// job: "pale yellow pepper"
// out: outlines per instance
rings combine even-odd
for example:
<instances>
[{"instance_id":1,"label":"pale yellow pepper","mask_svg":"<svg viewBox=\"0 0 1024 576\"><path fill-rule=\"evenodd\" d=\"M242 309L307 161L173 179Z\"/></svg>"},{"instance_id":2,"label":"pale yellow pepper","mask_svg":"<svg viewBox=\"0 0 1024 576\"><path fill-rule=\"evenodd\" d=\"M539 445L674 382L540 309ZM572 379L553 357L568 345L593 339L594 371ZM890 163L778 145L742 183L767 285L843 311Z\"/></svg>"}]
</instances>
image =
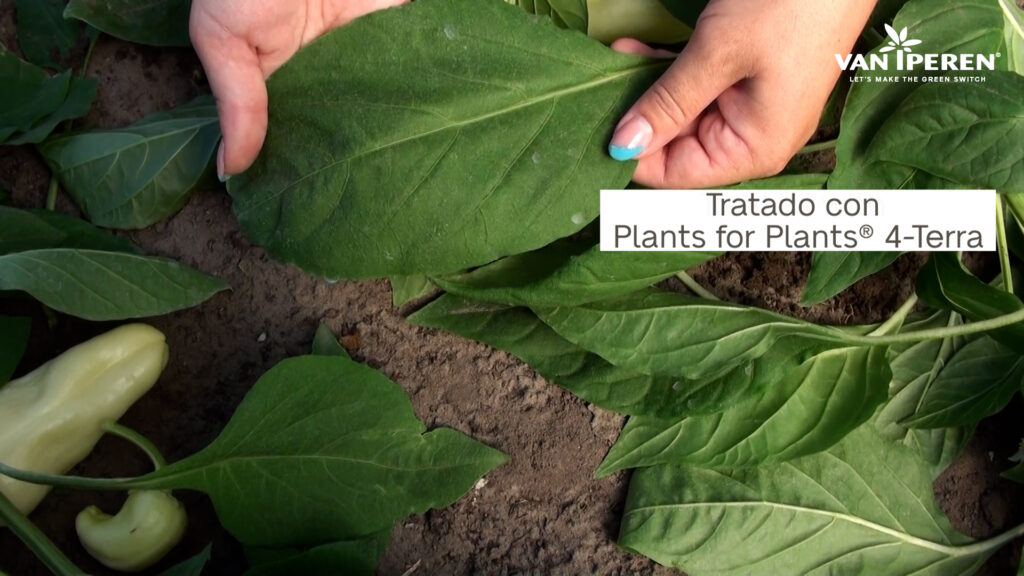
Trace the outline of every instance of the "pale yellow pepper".
<instances>
[{"instance_id":1,"label":"pale yellow pepper","mask_svg":"<svg viewBox=\"0 0 1024 576\"><path fill-rule=\"evenodd\" d=\"M184 507L167 492L152 490L132 491L122 509L114 516L103 513L98 507L91 506L82 511L76 518L76 529L79 539L89 554L109 568L124 572L138 572L151 566L164 557L183 537L188 522Z\"/></svg>"}]
</instances>

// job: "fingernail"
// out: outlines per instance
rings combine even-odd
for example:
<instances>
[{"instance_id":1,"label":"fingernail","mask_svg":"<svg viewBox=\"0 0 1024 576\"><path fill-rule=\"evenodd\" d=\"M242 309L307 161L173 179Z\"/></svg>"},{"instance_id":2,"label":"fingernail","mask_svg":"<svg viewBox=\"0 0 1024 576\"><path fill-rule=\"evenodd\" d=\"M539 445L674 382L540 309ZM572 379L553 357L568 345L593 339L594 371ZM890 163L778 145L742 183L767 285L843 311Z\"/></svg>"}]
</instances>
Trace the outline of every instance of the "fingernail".
<instances>
[{"instance_id":1,"label":"fingernail","mask_svg":"<svg viewBox=\"0 0 1024 576\"><path fill-rule=\"evenodd\" d=\"M221 183L225 183L229 180L231 176L225 173L224 164L224 157L225 151L223 141L219 147L216 160L217 168L218 178Z\"/></svg>"},{"instance_id":2,"label":"fingernail","mask_svg":"<svg viewBox=\"0 0 1024 576\"><path fill-rule=\"evenodd\" d=\"M647 120L641 116L637 116L618 126L609 145L609 153L612 158L619 161L630 161L640 155L653 139L653 129Z\"/></svg>"}]
</instances>

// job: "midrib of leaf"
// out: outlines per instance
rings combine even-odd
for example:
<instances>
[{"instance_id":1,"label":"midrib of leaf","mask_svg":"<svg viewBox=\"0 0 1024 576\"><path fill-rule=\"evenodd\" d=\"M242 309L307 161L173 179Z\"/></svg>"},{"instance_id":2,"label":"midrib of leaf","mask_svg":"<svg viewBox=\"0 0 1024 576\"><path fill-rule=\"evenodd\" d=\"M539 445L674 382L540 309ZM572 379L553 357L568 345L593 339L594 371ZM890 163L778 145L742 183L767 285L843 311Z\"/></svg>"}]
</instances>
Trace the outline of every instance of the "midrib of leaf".
<instances>
[{"instance_id":1,"label":"midrib of leaf","mask_svg":"<svg viewBox=\"0 0 1024 576\"><path fill-rule=\"evenodd\" d=\"M280 190L251 205L239 215L245 214L279 197L291 188L324 171L333 169L338 166L369 155L453 129L459 129L503 115L508 114L552 100L556 101L560 98L602 86L656 68L665 68L669 64L659 61L643 63L609 75L572 86L539 95L516 104L462 120L454 121L441 127L394 140L370 149L354 153L348 156L335 160L288 183Z\"/></svg>"},{"instance_id":2,"label":"midrib of leaf","mask_svg":"<svg viewBox=\"0 0 1024 576\"><path fill-rule=\"evenodd\" d=\"M962 557L980 554L999 547L1004 543L1024 533L1024 524L993 538L965 546L951 546L937 543L890 528L853 515L787 504L761 501L730 501L724 502L706 501L697 503L661 504L635 508L629 511L627 515L645 511L655 512L668 509L730 508L742 508L746 507L759 508L767 507L776 510L820 516L835 521L846 522L864 527L911 545L941 553L951 557Z\"/></svg>"}]
</instances>

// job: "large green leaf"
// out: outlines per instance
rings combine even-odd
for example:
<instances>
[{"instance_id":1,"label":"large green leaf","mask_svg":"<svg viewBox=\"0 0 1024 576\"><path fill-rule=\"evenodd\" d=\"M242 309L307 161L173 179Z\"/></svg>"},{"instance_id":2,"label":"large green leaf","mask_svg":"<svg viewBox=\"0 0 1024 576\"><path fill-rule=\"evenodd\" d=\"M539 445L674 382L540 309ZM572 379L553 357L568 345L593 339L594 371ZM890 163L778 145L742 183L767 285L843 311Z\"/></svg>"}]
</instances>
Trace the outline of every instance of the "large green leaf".
<instances>
[{"instance_id":1,"label":"large green leaf","mask_svg":"<svg viewBox=\"0 0 1024 576\"><path fill-rule=\"evenodd\" d=\"M1009 540L1003 537L976 543L953 529L933 499L931 469L907 448L880 439L871 426L863 426L827 452L784 463L724 472L692 468L661 466L639 470L633 475L620 534L619 545L696 576L745 576L751 574L797 574L817 576L832 574L896 574L922 576L970 575L996 549Z\"/></svg>"},{"instance_id":2,"label":"large green leaf","mask_svg":"<svg viewBox=\"0 0 1024 576\"><path fill-rule=\"evenodd\" d=\"M690 379L715 378L759 358L784 337L800 341L842 343L845 337L841 331L755 308L661 292L644 292L618 300L594 303L572 308L538 309L539 316L564 338L603 357L613 364L639 373L681 376Z\"/></svg>"},{"instance_id":3,"label":"large green leaf","mask_svg":"<svg viewBox=\"0 0 1024 576\"><path fill-rule=\"evenodd\" d=\"M18 39L21 50L27 60L38 65L53 68L59 68L61 60L67 57L77 41L80 28L76 22L63 19L64 0L16 0Z\"/></svg>"},{"instance_id":4,"label":"large green leaf","mask_svg":"<svg viewBox=\"0 0 1024 576\"><path fill-rule=\"evenodd\" d=\"M315 333L311 348L312 355L323 356L338 356L350 358L347 351L341 344L331 329L325 324L320 324Z\"/></svg>"},{"instance_id":5,"label":"large green leaf","mask_svg":"<svg viewBox=\"0 0 1024 576\"><path fill-rule=\"evenodd\" d=\"M130 241L101 230L80 219L46 210L24 210L0 206L0 255L22 251L55 248L75 248L122 252L140 252Z\"/></svg>"},{"instance_id":6,"label":"large green leaf","mask_svg":"<svg viewBox=\"0 0 1024 576\"><path fill-rule=\"evenodd\" d=\"M134 0L70 0L64 13L64 17L79 19L104 32L121 39L136 43L155 46L189 46L189 17L191 6L191 0L148 0L141 2Z\"/></svg>"},{"instance_id":7,"label":"large green leaf","mask_svg":"<svg viewBox=\"0 0 1024 576\"><path fill-rule=\"evenodd\" d=\"M905 422L908 427L926 429L969 426L1003 409L1021 388L1024 381L1024 357L1020 352L1007 348L989 337L980 337L969 342L955 352L922 396L918 408Z\"/></svg>"},{"instance_id":8,"label":"large green leaf","mask_svg":"<svg viewBox=\"0 0 1024 576\"><path fill-rule=\"evenodd\" d=\"M271 123L262 156L250 171L229 181L239 221L248 235L274 256L329 278L452 273L543 246L579 231L599 214L599 189L627 185L635 165L613 161L604 150L618 118L669 63L614 52L579 34L562 30L501 1L420 0L402 7L371 14L333 32L303 50L269 80ZM374 58L351 58L351 54L374 53Z\"/></svg>"},{"instance_id":9,"label":"large green leaf","mask_svg":"<svg viewBox=\"0 0 1024 576\"><path fill-rule=\"evenodd\" d=\"M895 345L890 350L890 366L893 376L889 388L889 399L873 418L874 425L882 436L891 441L900 442L914 451L931 466L933 477L937 477L960 453L970 436L971 427L938 428L927 430L908 428L903 422L917 411L923 398L954 353L962 347L967 340L963 337L945 338ZM905 325L903 331L953 327L961 324L959 314L949 312L937 312L931 316Z\"/></svg>"},{"instance_id":10,"label":"large green leaf","mask_svg":"<svg viewBox=\"0 0 1024 576\"><path fill-rule=\"evenodd\" d=\"M438 287L426 276L419 275L415 276L394 276L389 279L392 290L392 299L393 305L397 308L411 302L430 295L438 291Z\"/></svg>"},{"instance_id":11,"label":"large green leaf","mask_svg":"<svg viewBox=\"0 0 1024 576\"><path fill-rule=\"evenodd\" d=\"M161 573L160 576L201 576L204 568L209 560L211 555L211 545L208 545L197 555L176 565Z\"/></svg>"},{"instance_id":12,"label":"large green leaf","mask_svg":"<svg viewBox=\"0 0 1024 576\"><path fill-rule=\"evenodd\" d=\"M686 415L718 412L759 391L776 379L780 372L799 364L811 351L795 348L787 342L775 347L759 362L736 368L720 378L688 380L680 377L643 375L614 366L598 356L567 341L542 322L529 310L479 302L445 295L409 318L413 324L446 330L510 352L526 362L545 378L596 405L609 410L630 415L648 415L663 418L677 418Z\"/></svg>"},{"instance_id":13,"label":"large green leaf","mask_svg":"<svg viewBox=\"0 0 1024 576\"><path fill-rule=\"evenodd\" d=\"M829 189L846 189L952 188L957 186L921 174L911 166L882 162L873 163L868 155L868 147L882 126L904 99L921 86L918 82L902 82L904 76L919 76L920 71L904 71L890 70L882 74L898 79L893 82L872 82L862 81L853 83L844 109L836 151L837 161L835 170L829 180ZM898 30L907 27L915 39L922 40L922 49L929 53L970 54L996 54L1004 45L1004 18L995 0L910 0L900 11L892 25ZM857 76L863 78L879 74L862 70ZM871 53L878 54L881 46Z\"/></svg>"},{"instance_id":14,"label":"large green leaf","mask_svg":"<svg viewBox=\"0 0 1024 576\"><path fill-rule=\"evenodd\" d=\"M928 84L919 88L907 97L878 131L867 152L869 161L882 161L909 166L966 185L999 190L1024 190L1024 107L1024 77L1012 72L997 71L985 73L987 79L984 83L949 84Z\"/></svg>"},{"instance_id":15,"label":"large green leaf","mask_svg":"<svg viewBox=\"0 0 1024 576\"><path fill-rule=\"evenodd\" d=\"M96 80L75 78L70 71L51 77L43 70L23 61L0 45L0 83L4 88L0 93L0 144L21 144L41 142L63 121L79 117L87 113L95 96Z\"/></svg>"},{"instance_id":16,"label":"large green leaf","mask_svg":"<svg viewBox=\"0 0 1024 576\"><path fill-rule=\"evenodd\" d=\"M301 574L305 576L373 576L380 556L386 547L391 533L390 528L362 539L339 541L313 547L307 550L271 550L249 549L245 551L250 563L250 568L245 572L245 576L279 576L291 574Z\"/></svg>"},{"instance_id":17,"label":"large green leaf","mask_svg":"<svg viewBox=\"0 0 1024 576\"><path fill-rule=\"evenodd\" d=\"M889 266L901 255L897 252L816 252L813 256L810 274L800 304L807 306L820 303L842 292L860 280L873 274Z\"/></svg>"},{"instance_id":18,"label":"large green leaf","mask_svg":"<svg viewBox=\"0 0 1024 576\"><path fill-rule=\"evenodd\" d=\"M16 369L26 349L30 335L31 323L30 318L18 317L0 316L0 388L8 382Z\"/></svg>"},{"instance_id":19,"label":"large green leaf","mask_svg":"<svg viewBox=\"0 0 1024 576\"><path fill-rule=\"evenodd\" d=\"M828 350L792 367L765 388L759 397L749 402L735 404L719 414L689 417L673 421L647 417L635 417L631 419L597 471L598 478L620 470L664 464L682 464L706 467L742 467L789 460L827 449L868 419L885 398L891 376L884 348L859 347Z\"/></svg>"},{"instance_id":20,"label":"large green leaf","mask_svg":"<svg viewBox=\"0 0 1024 576\"><path fill-rule=\"evenodd\" d=\"M213 157L220 138L220 132L216 107L212 97L202 96L190 103L170 111L153 114L130 126L113 130L81 133L49 140L39 148L56 176L92 222L102 226L125 229L144 228L172 215L183 206L191 192L211 170Z\"/></svg>"},{"instance_id":21,"label":"large green leaf","mask_svg":"<svg viewBox=\"0 0 1024 576\"><path fill-rule=\"evenodd\" d=\"M90 320L113 320L156 316L197 305L228 286L220 280L188 268L172 260L127 253L58 248L19 252L0 256L0 290L18 290L26 292L55 310Z\"/></svg>"},{"instance_id":22,"label":"large green leaf","mask_svg":"<svg viewBox=\"0 0 1024 576\"><path fill-rule=\"evenodd\" d=\"M517 5L528 13L537 15L550 17L558 27L570 29L586 34L588 29L588 19L587 0L504 0L510 4Z\"/></svg>"},{"instance_id":23,"label":"large green leaf","mask_svg":"<svg viewBox=\"0 0 1024 576\"><path fill-rule=\"evenodd\" d=\"M547 247L534 253L512 256L495 263L461 275L434 278L435 282L448 292L475 299L505 304L541 307L574 306L622 296L635 292L719 256L718 252L602 252L599 246L594 246L577 255L557 247Z\"/></svg>"},{"instance_id":24,"label":"large green leaf","mask_svg":"<svg viewBox=\"0 0 1024 576\"><path fill-rule=\"evenodd\" d=\"M1014 295L986 284L965 269L955 254L949 253L934 253L920 272L917 279L916 290L921 299L934 308L953 310L973 321L981 321L1016 312L1024 307L1024 303ZM1024 352L1024 322L987 333L1006 346L1019 352Z\"/></svg>"},{"instance_id":25,"label":"large green leaf","mask_svg":"<svg viewBox=\"0 0 1024 576\"><path fill-rule=\"evenodd\" d=\"M1005 56L1009 64L1008 69L1024 76L1024 11L1012 0L997 0L1004 15L1005 25L1005 41L1006 45Z\"/></svg>"},{"instance_id":26,"label":"large green leaf","mask_svg":"<svg viewBox=\"0 0 1024 576\"><path fill-rule=\"evenodd\" d=\"M450 504L473 486L477 479L505 461L505 455L451 429L439 429L426 433L403 390L378 372L340 356L309 356L285 360L266 373L247 395L220 436L203 451L161 469L133 483L137 487L200 490L210 495L221 523L245 545L264 547L303 547L362 537L383 530L406 516Z\"/></svg>"}]
</instances>

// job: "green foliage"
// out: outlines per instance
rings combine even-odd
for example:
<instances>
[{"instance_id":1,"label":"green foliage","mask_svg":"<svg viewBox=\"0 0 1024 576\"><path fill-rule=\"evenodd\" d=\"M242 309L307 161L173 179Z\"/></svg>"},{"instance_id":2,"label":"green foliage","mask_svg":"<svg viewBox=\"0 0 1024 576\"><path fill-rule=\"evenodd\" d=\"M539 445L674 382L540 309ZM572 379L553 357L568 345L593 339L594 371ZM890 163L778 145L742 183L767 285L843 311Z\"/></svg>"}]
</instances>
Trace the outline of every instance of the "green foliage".
<instances>
[{"instance_id":1,"label":"green foliage","mask_svg":"<svg viewBox=\"0 0 1024 576\"><path fill-rule=\"evenodd\" d=\"M68 57L71 50L76 44L81 28L75 21L63 19L64 0L16 0L18 39L21 50L29 62L49 68L61 68L61 61Z\"/></svg>"},{"instance_id":2,"label":"green foliage","mask_svg":"<svg viewBox=\"0 0 1024 576\"><path fill-rule=\"evenodd\" d=\"M387 545L391 530L387 529L361 539L340 541L313 547L307 550L280 550L248 549L247 554L250 564L250 568L244 576L277 576L285 574L302 574L306 576L334 576L341 574L348 576L373 576L378 561Z\"/></svg>"},{"instance_id":3,"label":"green foliage","mask_svg":"<svg viewBox=\"0 0 1024 576\"><path fill-rule=\"evenodd\" d=\"M201 452L154 472L132 483L135 487L200 490L210 495L222 524L245 545L270 548L307 547L368 536L385 529L406 516L450 504L473 485L476 480L505 461L506 456L451 429L439 429L426 433L403 390L378 372L340 356L307 356L283 361L264 375L253 387L218 438Z\"/></svg>"},{"instance_id":4,"label":"green foliage","mask_svg":"<svg viewBox=\"0 0 1024 576\"><path fill-rule=\"evenodd\" d=\"M588 29L588 11L587 0L504 0L510 4L518 6L528 13L543 16L548 16L558 27L586 33Z\"/></svg>"},{"instance_id":5,"label":"green foliage","mask_svg":"<svg viewBox=\"0 0 1024 576\"><path fill-rule=\"evenodd\" d=\"M7 383L14 373L27 347L31 328L31 322L30 318L4 316L0 315L0 387Z\"/></svg>"},{"instance_id":6,"label":"green foliage","mask_svg":"<svg viewBox=\"0 0 1024 576\"><path fill-rule=\"evenodd\" d=\"M23 210L0 206L0 255L30 250L61 248L73 248L97 250L114 252L139 253L139 249L126 239L115 236L101 230L80 219L54 212L42 210Z\"/></svg>"},{"instance_id":7,"label":"green foliage","mask_svg":"<svg viewBox=\"0 0 1024 576\"><path fill-rule=\"evenodd\" d=\"M0 93L0 144L18 144L37 143L43 141L61 122L82 116L87 113L95 96L96 80L77 78L69 71L50 77L45 71L22 60L12 53L0 46L0 83L4 88Z\"/></svg>"},{"instance_id":8,"label":"green foliage","mask_svg":"<svg viewBox=\"0 0 1024 576\"><path fill-rule=\"evenodd\" d=\"M808 306L823 302L842 292L860 280L888 267L901 255L897 252L818 252L813 255L811 271L800 304Z\"/></svg>"},{"instance_id":9,"label":"green foliage","mask_svg":"<svg viewBox=\"0 0 1024 576\"><path fill-rule=\"evenodd\" d=\"M160 576L201 576L203 569L209 560L211 555L211 546L207 546L197 555L176 565L161 573Z\"/></svg>"},{"instance_id":10,"label":"green foliage","mask_svg":"<svg viewBox=\"0 0 1024 576\"><path fill-rule=\"evenodd\" d=\"M128 41L146 45L172 47L177 46L189 46L189 15L191 7L191 0L148 0L144 3L133 0L70 0L64 13L65 18L72 18L80 20L112 36Z\"/></svg>"},{"instance_id":11,"label":"green foliage","mask_svg":"<svg viewBox=\"0 0 1024 576\"><path fill-rule=\"evenodd\" d=\"M228 182L240 223L249 236L275 256L326 277L339 278L450 273L537 248L578 231L598 216L597 189L627 185L635 165L613 161L604 150L615 120L666 67L668 63L613 52L581 35L565 33L544 20L537 21L501 1L462 3L453 0L421 0L400 9L377 12L334 31L299 54L269 80L271 124L262 156L250 171ZM373 59L347 57L357 53L374 53Z\"/></svg>"},{"instance_id":12,"label":"green foliage","mask_svg":"<svg viewBox=\"0 0 1024 576\"><path fill-rule=\"evenodd\" d=\"M349 354L341 345L337 338L326 324L320 324L315 334L312 346L312 354L319 356L339 356L349 358Z\"/></svg>"},{"instance_id":13,"label":"green foliage","mask_svg":"<svg viewBox=\"0 0 1024 576\"><path fill-rule=\"evenodd\" d=\"M428 296L434 293L438 290L430 278L420 275L413 276L394 276L390 278L390 282L392 289L392 296L393 304L396 308Z\"/></svg>"},{"instance_id":14,"label":"green foliage","mask_svg":"<svg viewBox=\"0 0 1024 576\"><path fill-rule=\"evenodd\" d=\"M93 223L112 228L129 229L147 227L172 215L184 205L193 189L212 173L212 161L221 137L215 103L211 96L202 96L192 102L170 111L153 114L130 126L116 130L88 132L50 139L39 148L56 176Z\"/></svg>"}]
</instances>

